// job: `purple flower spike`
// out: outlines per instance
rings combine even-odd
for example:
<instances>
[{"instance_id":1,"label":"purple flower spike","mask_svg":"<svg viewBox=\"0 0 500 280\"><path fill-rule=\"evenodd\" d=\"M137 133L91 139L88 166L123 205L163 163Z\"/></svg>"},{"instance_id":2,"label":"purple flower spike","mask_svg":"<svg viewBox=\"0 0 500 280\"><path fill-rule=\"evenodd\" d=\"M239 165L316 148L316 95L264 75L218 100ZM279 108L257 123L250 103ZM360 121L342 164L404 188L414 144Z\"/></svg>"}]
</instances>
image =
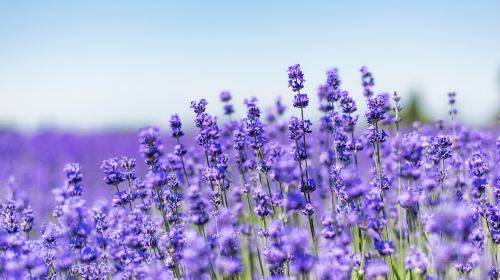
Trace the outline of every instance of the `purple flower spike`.
<instances>
[{"instance_id":1,"label":"purple flower spike","mask_svg":"<svg viewBox=\"0 0 500 280\"><path fill-rule=\"evenodd\" d=\"M291 87L294 92L299 92L303 87L303 83L305 82L304 75L300 67L300 63L295 65L289 66L288 71L288 86Z\"/></svg>"}]
</instances>

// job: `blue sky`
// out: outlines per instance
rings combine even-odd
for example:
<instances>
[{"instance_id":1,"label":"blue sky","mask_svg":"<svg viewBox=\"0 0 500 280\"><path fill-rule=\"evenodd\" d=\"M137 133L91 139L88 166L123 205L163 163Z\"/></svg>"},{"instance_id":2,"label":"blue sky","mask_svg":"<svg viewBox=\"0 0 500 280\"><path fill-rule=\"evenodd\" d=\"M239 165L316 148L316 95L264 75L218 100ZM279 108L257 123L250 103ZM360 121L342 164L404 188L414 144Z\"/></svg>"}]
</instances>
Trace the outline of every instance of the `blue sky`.
<instances>
[{"instance_id":1,"label":"blue sky","mask_svg":"<svg viewBox=\"0 0 500 280\"><path fill-rule=\"evenodd\" d=\"M293 97L287 88L286 69L289 64L301 63L307 79L306 91L316 97L316 88L324 79L326 69L339 67L344 87L362 102L358 68L365 64L374 73L377 91L398 91L405 97L410 91L419 90L426 109L437 117L446 117L446 92L457 91L460 119L473 124L480 124L492 119L500 104L500 1L163 1L1 1L0 9L0 123L12 123L21 128L35 128L41 125L53 125L65 128L90 129L114 126L133 127L149 124L166 126L169 115L176 112L188 120L192 119L188 106L190 99L208 98L210 111L219 113L218 93L223 90L231 90L238 104L251 95L256 95L264 106L270 105L278 94L289 100Z\"/></svg>"}]
</instances>

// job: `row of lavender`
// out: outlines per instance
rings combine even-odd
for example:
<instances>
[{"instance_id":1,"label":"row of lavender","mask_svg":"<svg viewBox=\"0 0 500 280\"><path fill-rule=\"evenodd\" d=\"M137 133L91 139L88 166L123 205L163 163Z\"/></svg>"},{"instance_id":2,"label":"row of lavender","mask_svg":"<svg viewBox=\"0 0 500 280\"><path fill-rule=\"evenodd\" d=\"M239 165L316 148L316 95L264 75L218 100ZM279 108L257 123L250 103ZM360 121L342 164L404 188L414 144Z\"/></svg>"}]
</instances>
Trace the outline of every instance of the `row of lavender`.
<instances>
[{"instance_id":1,"label":"row of lavender","mask_svg":"<svg viewBox=\"0 0 500 280\"><path fill-rule=\"evenodd\" d=\"M114 193L102 180L102 172L99 167L103 159L119 155L138 158L140 156L137 147L137 132L99 131L101 132L69 133L50 128L37 131L31 134L6 129L0 130L0 197L8 199L12 188L16 189L18 199L30 199L30 206L34 209L36 218L42 220L50 216L54 203L53 198L50 194L52 189L61 185L64 175L61 171L65 164L69 162L79 162L84 168L85 180L87 187L83 197L90 202L100 198L108 197ZM137 171L139 175L144 175L147 170L146 166L139 165ZM167 146L172 143L166 136L163 140Z\"/></svg>"},{"instance_id":2,"label":"row of lavender","mask_svg":"<svg viewBox=\"0 0 500 280\"><path fill-rule=\"evenodd\" d=\"M289 87L293 92L294 117L284 121L285 106L278 100L273 114L263 118L255 98L246 100L247 113L244 119L232 120L233 108L230 94L224 91L221 96L227 121L219 126L218 119L206 112L207 102L203 99L191 103L197 128L196 145L187 145L179 115L170 118L172 145L163 145L158 127L141 129L139 153L148 169L144 177L133 157L112 158L103 162L104 181L114 193L109 202L99 201L85 202L82 169L78 163L67 164L64 169L66 179L63 186L54 190L55 204L50 221L34 221L34 214L29 202L12 192L2 199L1 209L2 227L0 233L0 275L7 279L35 278L64 279L147 279L170 278L205 279L273 278L354 279L498 278L497 245L500 241L500 172L496 164L500 158L500 141L494 133L471 130L456 123L455 93L449 94L450 121L430 126L414 126L411 132L400 126L401 105L399 95L375 94L373 76L365 67L361 68L363 92L368 108L364 116L368 127L360 134L356 103L342 87L337 70L328 71L326 82L319 88L320 110L324 115L315 127L307 118L309 99L303 90L305 80L299 64L288 68Z\"/></svg>"}]
</instances>

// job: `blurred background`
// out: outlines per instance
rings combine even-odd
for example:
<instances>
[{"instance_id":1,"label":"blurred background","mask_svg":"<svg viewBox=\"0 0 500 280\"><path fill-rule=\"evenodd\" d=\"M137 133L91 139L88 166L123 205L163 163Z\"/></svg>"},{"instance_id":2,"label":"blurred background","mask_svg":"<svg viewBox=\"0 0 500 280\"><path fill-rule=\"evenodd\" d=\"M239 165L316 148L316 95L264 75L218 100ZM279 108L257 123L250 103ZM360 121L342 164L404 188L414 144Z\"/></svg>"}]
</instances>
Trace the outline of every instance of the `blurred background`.
<instances>
[{"instance_id":1,"label":"blurred background","mask_svg":"<svg viewBox=\"0 0 500 280\"><path fill-rule=\"evenodd\" d=\"M447 91L457 91L459 120L474 126L493 126L500 107L500 4L496 1L393 1L280 1L0 1L0 126L29 131L50 127L66 131L127 130L150 124L166 127L169 115L178 112L188 125L193 117L188 108L190 100L207 98L211 113L221 112L218 96L221 90L230 90L239 106L246 97L256 96L263 107L270 106L279 94L288 102L293 97L287 87L286 71L289 64L301 63L307 80L305 89L315 100L318 85L324 81L326 69L339 67L344 88L352 93L363 108L359 68L364 64L374 73L376 93L398 91L406 102L414 100L408 108L414 108L422 119L447 118Z\"/></svg>"},{"instance_id":2,"label":"blurred background","mask_svg":"<svg viewBox=\"0 0 500 280\"><path fill-rule=\"evenodd\" d=\"M161 128L167 152L173 147L168 142L168 120L171 114L179 113L188 131L194 117L188 105L191 100L207 98L209 113L222 115L222 107L217 97L222 90L231 90L238 117L242 115L243 99L255 95L263 108L270 106L281 95L285 103L291 104L292 95L287 86L287 66L300 62L306 77L305 90L312 99L306 115L314 120L321 114L317 111L317 88L325 79L325 71L338 66L344 87L356 99L362 115L365 109L359 71L364 64L375 75L375 93L396 91L402 96L404 120L428 122L437 119L448 119L447 92L457 91L458 120L476 128L490 128L495 125L500 106L500 1L383 1L289 1L0 1L0 197L6 197L16 185L34 201L35 212L46 215L53 205L50 190L63 183L62 167L68 162L79 162L83 167L87 197L101 197L112 190L104 184L99 166L104 158L126 156L139 158L137 132L139 126L154 125ZM144 165L138 164L140 173L144 173Z\"/></svg>"}]
</instances>

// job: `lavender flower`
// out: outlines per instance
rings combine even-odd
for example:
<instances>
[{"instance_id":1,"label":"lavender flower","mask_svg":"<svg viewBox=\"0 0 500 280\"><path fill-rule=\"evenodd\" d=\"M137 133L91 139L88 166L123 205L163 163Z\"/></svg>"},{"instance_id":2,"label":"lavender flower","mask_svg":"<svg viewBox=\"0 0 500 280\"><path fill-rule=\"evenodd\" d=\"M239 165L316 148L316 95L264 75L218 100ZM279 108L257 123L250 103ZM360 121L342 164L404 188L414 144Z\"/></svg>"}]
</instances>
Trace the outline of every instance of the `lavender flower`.
<instances>
[{"instance_id":1,"label":"lavender flower","mask_svg":"<svg viewBox=\"0 0 500 280\"><path fill-rule=\"evenodd\" d=\"M182 130L182 123L178 115L177 114L173 114L175 115L172 115L169 121L172 132L171 133L172 137L177 138L178 138L184 135L184 133Z\"/></svg>"},{"instance_id":2,"label":"lavender flower","mask_svg":"<svg viewBox=\"0 0 500 280\"><path fill-rule=\"evenodd\" d=\"M159 129L155 127L146 127L141 130L139 134L140 142L140 149L139 151L141 155L145 160L145 163L149 165L150 169L154 170L157 166L159 159L163 153L163 146L159 137Z\"/></svg>"},{"instance_id":3,"label":"lavender flower","mask_svg":"<svg viewBox=\"0 0 500 280\"><path fill-rule=\"evenodd\" d=\"M439 136L434 139L434 141L431 146L431 156L435 163L437 163L442 160L449 158L452 156L450 148L452 144L450 138L447 136Z\"/></svg>"},{"instance_id":4,"label":"lavender flower","mask_svg":"<svg viewBox=\"0 0 500 280\"><path fill-rule=\"evenodd\" d=\"M305 80L304 75L300 67L300 64L295 64L297 65L293 65L288 68L288 86L291 87L294 92L298 92L299 91L303 88L303 84Z\"/></svg>"},{"instance_id":5,"label":"lavender flower","mask_svg":"<svg viewBox=\"0 0 500 280\"><path fill-rule=\"evenodd\" d=\"M390 241L375 240L374 245L376 250L383 256L387 256L393 254L395 250L395 248L392 242Z\"/></svg>"},{"instance_id":6,"label":"lavender flower","mask_svg":"<svg viewBox=\"0 0 500 280\"><path fill-rule=\"evenodd\" d=\"M420 250L420 249L412 247L414 248L410 248L410 251L408 255L405 259L405 267L407 270L411 270L416 272L416 273L420 275L424 275L427 271L429 264L429 260L425 254Z\"/></svg>"},{"instance_id":7,"label":"lavender flower","mask_svg":"<svg viewBox=\"0 0 500 280\"><path fill-rule=\"evenodd\" d=\"M371 98L367 98L368 104L368 109L366 113L365 112L366 119L369 124L374 124L386 118L385 111L386 113L385 106L386 102L384 96L382 95L378 95L378 96Z\"/></svg>"},{"instance_id":8,"label":"lavender flower","mask_svg":"<svg viewBox=\"0 0 500 280\"><path fill-rule=\"evenodd\" d=\"M222 91L220 98L228 120L220 126L217 116L208 114L206 99L193 101L195 132L183 128L180 115L174 114L169 120L171 138L163 144L158 128L146 127L139 132L139 153L145 163L140 164L132 157L114 157L121 154L135 155L138 145L128 133L101 133L92 137L44 131L29 137L7 130L0 131L0 180L15 173L18 180L8 179L5 190L0 183L0 279L173 279L294 278L336 279L419 278L480 277L494 279L498 278L497 247L500 242L500 171L495 167L500 158L500 140L493 130L473 129L460 124L456 118L456 94L448 94L452 125L440 120L436 126L423 123L409 126L401 122L400 95L374 94L374 77L365 67L361 68L363 91L367 104L365 115L368 124L362 134L357 128L359 118L356 97L344 89L337 69L328 70L326 80L319 87L319 123L304 117L311 100L303 91L305 79L300 65L292 65L288 72L288 85L294 94L293 103L301 116L282 119L287 107L278 98L272 107L261 109L256 98L245 99L246 115L241 119L234 119L231 93ZM117 189L111 196L99 188L103 182ZM42 196L52 188L54 207L48 208L49 198ZM58 176L53 173L62 167L64 175L58 188ZM43 149L32 149L34 142L50 149L50 155ZM50 222L45 222L48 210L53 210ZM77 158L80 163L63 163ZM102 160L101 170L94 165ZM82 167L86 170L84 187Z\"/></svg>"},{"instance_id":9,"label":"lavender flower","mask_svg":"<svg viewBox=\"0 0 500 280\"><path fill-rule=\"evenodd\" d=\"M361 80L362 80L363 92L364 96L368 98L372 96L373 94L372 88L374 85L374 79L371 72L369 72L365 65L360 69L361 75L362 73Z\"/></svg>"},{"instance_id":10,"label":"lavender flower","mask_svg":"<svg viewBox=\"0 0 500 280\"><path fill-rule=\"evenodd\" d=\"M282 240L285 229L282 223L277 221L273 221L270 225L268 230L270 246L266 248L264 254L268 263L271 276L279 277L285 275L284 266L285 263L288 259L287 253L284 248Z\"/></svg>"},{"instance_id":11,"label":"lavender flower","mask_svg":"<svg viewBox=\"0 0 500 280\"><path fill-rule=\"evenodd\" d=\"M192 231L188 231L186 234L186 243L187 245L184 250L183 257L185 263L189 265L186 266L186 276L191 279L208 279L211 260L210 259L210 252L205 242L202 238L198 236Z\"/></svg>"},{"instance_id":12,"label":"lavender flower","mask_svg":"<svg viewBox=\"0 0 500 280\"><path fill-rule=\"evenodd\" d=\"M308 235L304 231L300 230L294 230L283 237L284 247L291 256L290 268L293 273L302 274L306 274L310 272L313 267L315 263L315 259L308 251Z\"/></svg>"},{"instance_id":13,"label":"lavender flower","mask_svg":"<svg viewBox=\"0 0 500 280\"><path fill-rule=\"evenodd\" d=\"M66 164L64 168L64 172L66 176L66 182L64 188L64 192L71 196L79 196L83 193L84 187L82 183L82 177L81 168L79 164L77 163L69 163L71 164Z\"/></svg>"},{"instance_id":14,"label":"lavender flower","mask_svg":"<svg viewBox=\"0 0 500 280\"><path fill-rule=\"evenodd\" d=\"M28 233L32 230L34 222L34 212L31 206L29 206L25 208L22 213L22 218L21 227L24 232L30 234Z\"/></svg>"},{"instance_id":15,"label":"lavender flower","mask_svg":"<svg viewBox=\"0 0 500 280\"><path fill-rule=\"evenodd\" d=\"M116 158L111 158L113 159L104 160L102 163L101 168L105 175L103 179L107 184L116 186L118 185L125 180L125 174L120 169L121 165L119 160Z\"/></svg>"},{"instance_id":16,"label":"lavender flower","mask_svg":"<svg viewBox=\"0 0 500 280\"><path fill-rule=\"evenodd\" d=\"M307 107L309 103L309 99L307 95L308 94L304 94L298 93L294 96L293 105L294 107L299 108L305 108Z\"/></svg>"},{"instance_id":17,"label":"lavender flower","mask_svg":"<svg viewBox=\"0 0 500 280\"><path fill-rule=\"evenodd\" d=\"M376 278L381 277L383 278L387 277L389 273L389 269L386 263L384 262L378 261L374 261L372 262L368 262L366 265L365 270L365 274L368 280L369 279L378 279Z\"/></svg>"},{"instance_id":18,"label":"lavender flower","mask_svg":"<svg viewBox=\"0 0 500 280\"><path fill-rule=\"evenodd\" d=\"M296 117L292 117L289 122L288 126L289 132L289 138L296 141L300 139L305 135L309 133L312 133L311 127L312 125L310 121L308 120L302 121Z\"/></svg>"},{"instance_id":19,"label":"lavender flower","mask_svg":"<svg viewBox=\"0 0 500 280\"><path fill-rule=\"evenodd\" d=\"M207 208L206 202L202 198L198 187L193 185L189 190L188 197L190 201L190 210L189 210L191 222L198 226L202 226L208 222L209 216L206 208Z\"/></svg>"},{"instance_id":20,"label":"lavender flower","mask_svg":"<svg viewBox=\"0 0 500 280\"><path fill-rule=\"evenodd\" d=\"M228 277L233 277L239 275L243 272L243 267L241 263L240 254L239 242L238 237L235 232L232 228L227 227L221 230L220 237L220 255L217 262L217 267L220 272L224 275Z\"/></svg>"},{"instance_id":21,"label":"lavender flower","mask_svg":"<svg viewBox=\"0 0 500 280\"><path fill-rule=\"evenodd\" d=\"M220 98L221 102L225 103L229 102L232 99L231 94L229 91L222 91L220 94Z\"/></svg>"},{"instance_id":22,"label":"lavender flower","mask_svg":"<svg viewBox=\"0 0 500 280\"><path fill-rule=\"evenodd\" d=\"M326 101L330 103L336 102L340 99L341 95L340 89L341 83L341 81L338 74L338 70L339 69L335 68L328 71L327 70L326 89Z\"/></svg>"},{"instance_id":23,"label":"lavender flower","mask_svg":"<svg viewBox=\"0 0 500 280\"><path fill-rule=\"evenodd\" d=\"M276 111L280 116L283 115L286 110L286 108L282 103L281 98L278 98L275 103L276 109Z\"/></svg>"},{"instance_id":24,"label":"lavender flower","mask_svg":"<svg viewBox=\"0 0 500 280\"><path fill-rule=\"evenodd\" d=\"M261 217L265 217L270 215L271 213L272 215L272 209L271 198L267 195L260 189L254 189L253 194L253 198L255 201L255 206L254 210L255 214Z\"/></svg>"},{"instance_id":25,"label":"lavender flower","mask_svg":"<svg viewBox=\"0 0 500 280\"><path fill-rule=\"evenodd\" d=\"M349 96L347 91L343 91L341 95L343 97L340 99L340 103L341 109L344 114L351 114L357 111L357 109L356 102Z\"/></svg>"},{"instance_id":26,"label":"lavender flower","mask_svg":"<svg viewBox=\"0 0 500 280\"><path fill-rule=\"evenodd\" d=\"M208 103L205 99L201 99L197 102L195 101L191 101L191 104L190 108L192 108L194 112L198 115L199 115L205 112L206 108L206 107Z\"/></svg>"}]
</instances>

